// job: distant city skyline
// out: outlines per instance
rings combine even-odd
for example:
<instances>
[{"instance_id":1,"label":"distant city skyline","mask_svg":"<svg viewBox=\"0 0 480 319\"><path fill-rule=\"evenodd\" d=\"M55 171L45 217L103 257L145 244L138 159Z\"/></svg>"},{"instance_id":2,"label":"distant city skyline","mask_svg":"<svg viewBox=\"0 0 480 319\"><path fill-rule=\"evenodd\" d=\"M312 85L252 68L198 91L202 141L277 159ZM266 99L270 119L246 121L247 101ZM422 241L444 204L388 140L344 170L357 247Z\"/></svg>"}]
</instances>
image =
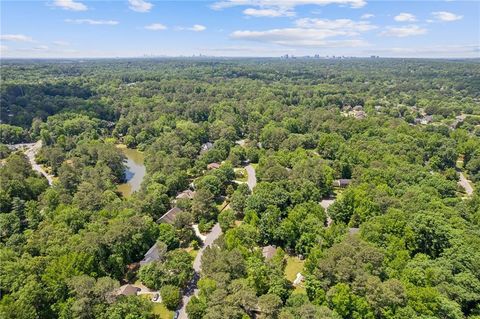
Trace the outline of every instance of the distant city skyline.
<instances>
[{"instance_id":1,"label":"distant city skyline","mask_svg":"<svg viewBox=\"0 0 480 319\"><path fill-rule=\"evenodd\" d=\"M139 0L95 1L73 0L50 0L46 1L1 1L1 23L0 50L2 58L86 58L162 56L189 56L196 55L232 57L278 57L286 55L301 56L348 56L367 57L371 56L392 57L447 58L480 58L480 1L433 1L309 0L231 0L209 1L155 1Z\"/></svg>"}]
</instances>

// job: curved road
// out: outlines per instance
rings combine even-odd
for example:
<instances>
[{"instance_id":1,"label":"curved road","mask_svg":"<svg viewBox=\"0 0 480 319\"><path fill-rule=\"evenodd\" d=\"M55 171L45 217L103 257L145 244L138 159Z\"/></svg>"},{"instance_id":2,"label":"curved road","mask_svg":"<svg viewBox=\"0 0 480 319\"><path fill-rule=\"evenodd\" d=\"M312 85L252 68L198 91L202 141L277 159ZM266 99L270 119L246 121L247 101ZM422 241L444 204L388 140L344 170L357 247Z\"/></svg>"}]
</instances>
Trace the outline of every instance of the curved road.
<instances>
[{"instance_id":1,"label":"curved road","mask_svg":"<svg viewBox=\"0 0 480 319\"><path fill-rule=\"evenodd\" d=\"M196 287L199 276L201 270L202 256L205 248L211 246L213 243L222 233L220 226L217 222L205 239L203 245L196 256L193 263L193 267L195 272L194 278L187 288L182 299L182 304L181 308L177 312L175 318L180 319L188 319L188 316L186 312L186 307L188 303L193 295L198 296L199 291ZM255 187L257 183L256 174L254 167L250 164L245 167L247 174L247 184L251 191Z\"/></svg>"},{"instance_id":2,"label":"curved road","mask_svg":"<svg viewBox=\"0 0 480 319\"><path fill-rule=\"evenodd\" d=\"M199 291L196 287L199 276L201 269L201 259L205 248L211 246L213 243L222 233L219 223L216 223L209 234L206 237L202 247L199 251L195 258L193 263L193 267L195 272L194 278L187 288L182 299L182 304L181 308L177 312L175 318L182 319L188 319L188 316L186 312L186 307L188 303L193 295L198 295Z\"/></svg>"},{"instance_id":3,"label":"curved road","mask_svg":"<svg viewBox=\"0 0 480 319\"><path fill-rule=\"evenodd\" d=\"M36 163L35 158L36 155L41 148L42 146L42 141L40 140L35 143L26 143L10 145L8 146L12 149L18 150L19 149L25 149L24 153L27 157L32 167L32 169L38 172L46 178L50 186L53 182L53 175L50 174L46 172L43 168L43 167Z\"/></svg>"}]
</instances>

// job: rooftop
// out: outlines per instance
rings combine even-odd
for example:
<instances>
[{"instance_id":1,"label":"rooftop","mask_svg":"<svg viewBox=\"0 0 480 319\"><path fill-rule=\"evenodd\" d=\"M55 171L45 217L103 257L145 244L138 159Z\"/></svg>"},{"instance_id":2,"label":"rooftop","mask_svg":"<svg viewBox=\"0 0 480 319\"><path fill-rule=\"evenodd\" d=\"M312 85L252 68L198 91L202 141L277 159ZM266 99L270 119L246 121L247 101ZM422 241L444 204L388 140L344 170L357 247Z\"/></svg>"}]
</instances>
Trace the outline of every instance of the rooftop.
<instances>
[{"instance_id":1,"label":"rooftop","mask_svg":"<svg viewBox=\"0 0 480 319\"><path fill-rule=\"evenodd\" d=\"M157 223L167 223L172 224L174 221L178 213L182 212L182 210L181 209L177 207L173 207L163 215L157 220ZM178 196L177 197L178 199Z\"/></svg>"}]
</instances>

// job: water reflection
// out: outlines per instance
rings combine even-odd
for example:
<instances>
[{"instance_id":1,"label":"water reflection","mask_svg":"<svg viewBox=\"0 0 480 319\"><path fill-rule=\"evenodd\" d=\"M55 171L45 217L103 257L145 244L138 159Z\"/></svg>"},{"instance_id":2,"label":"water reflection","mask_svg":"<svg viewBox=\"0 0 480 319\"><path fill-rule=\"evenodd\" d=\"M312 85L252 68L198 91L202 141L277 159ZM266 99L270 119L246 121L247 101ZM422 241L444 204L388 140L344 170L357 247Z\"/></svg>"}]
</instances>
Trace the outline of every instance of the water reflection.
<instances>
[{"instance_id":1,"label":"water reflection","mask_svg":"<svg viewBox=\"0 0 480 319\"><path fill-rule=\"evenodd\" d=\"M127 158L125 163L127 168L125 172L125 177L126 183L119 185L118 190L120 192L126 197L130 196L134 192L140 189L141 184L146 173L146 170L144 164L144 154L135 149L124 148L120 148Z\"/></svg>"}]
</instances>

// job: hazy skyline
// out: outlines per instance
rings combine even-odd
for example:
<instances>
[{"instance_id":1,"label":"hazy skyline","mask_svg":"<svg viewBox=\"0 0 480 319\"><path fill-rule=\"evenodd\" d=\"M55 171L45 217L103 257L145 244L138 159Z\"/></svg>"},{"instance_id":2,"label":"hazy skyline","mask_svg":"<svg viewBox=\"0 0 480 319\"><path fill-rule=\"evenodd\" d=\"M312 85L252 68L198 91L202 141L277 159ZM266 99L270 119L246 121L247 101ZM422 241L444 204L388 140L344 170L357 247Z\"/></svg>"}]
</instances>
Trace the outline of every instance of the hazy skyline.
<instances>
[{"instance_id":1,"label":"hazy skyline","mask_svg":"<svg viewBox=\"0 0 480 319\"><path fill-rule=\"evenodd\" d=\"M1 56L12 58L101 57L186 56L202 54L213 56L279 56L284 54L303 55L326 55L404 57L480 57L480 3L476 1L380 1L358 0L234 0L212 1L149 1L141 0L109 1L54 0L50 1L1 1Z\"/></svg>"}]
</instances>

